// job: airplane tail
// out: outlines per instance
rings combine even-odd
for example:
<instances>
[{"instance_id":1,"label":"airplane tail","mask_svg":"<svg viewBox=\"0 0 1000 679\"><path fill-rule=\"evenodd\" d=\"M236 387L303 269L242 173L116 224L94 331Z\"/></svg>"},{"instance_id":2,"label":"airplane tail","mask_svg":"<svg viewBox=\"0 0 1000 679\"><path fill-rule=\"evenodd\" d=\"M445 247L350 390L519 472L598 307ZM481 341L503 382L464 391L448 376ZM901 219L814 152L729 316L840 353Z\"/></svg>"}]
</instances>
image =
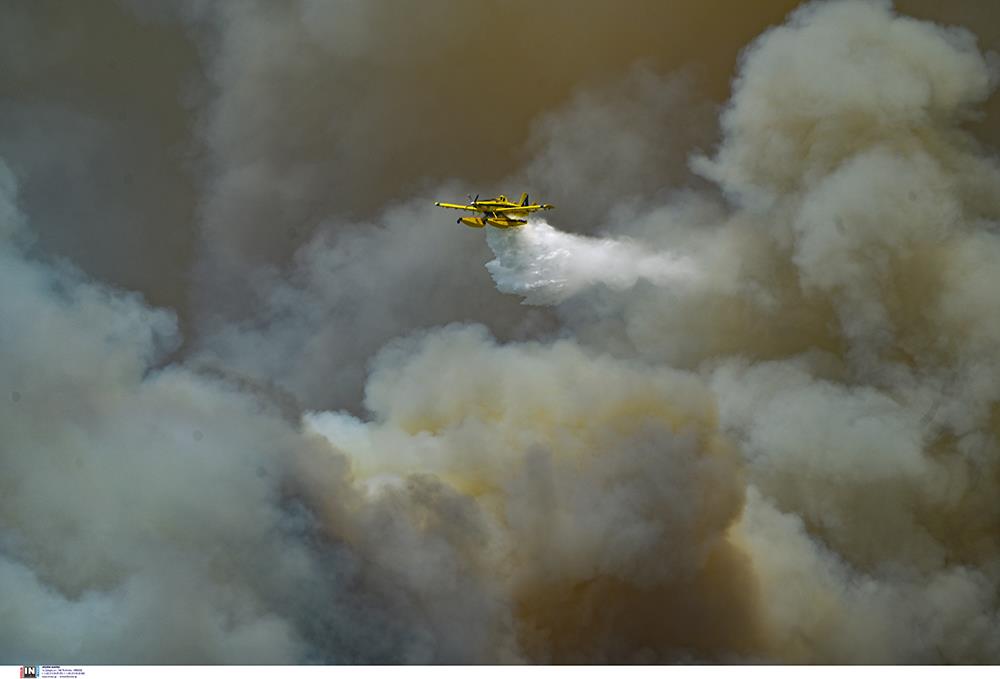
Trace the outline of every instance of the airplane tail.
<instances>
[{"instance_id":1,"label":"airplane tail","mask_svg":"<svg viewBox=\"0 0 1000 679\"><path fill-rule=\"evenodd\" d=\"M529 198L528 193L522 193L521 199L519 204L520 206L524 206L528 204L528 202Z\"/></svg>"}]
</instances>

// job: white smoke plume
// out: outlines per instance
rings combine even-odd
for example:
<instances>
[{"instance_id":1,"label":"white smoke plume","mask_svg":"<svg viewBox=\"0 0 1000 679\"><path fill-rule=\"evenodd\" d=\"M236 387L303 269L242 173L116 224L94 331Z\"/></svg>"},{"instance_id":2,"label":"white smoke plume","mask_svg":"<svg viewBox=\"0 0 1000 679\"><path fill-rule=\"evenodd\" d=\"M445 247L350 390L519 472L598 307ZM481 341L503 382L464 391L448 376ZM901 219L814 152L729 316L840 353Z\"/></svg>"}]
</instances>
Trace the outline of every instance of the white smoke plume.
<instances>
[{"instance_id":1,"label":"white smoke plume","mask_svg":"<svg viewBox=\"0 0 1000 679\"><path fill-rule=\"evenodd\" d=\"M633 21L617 4L546 4L523 39L532 47L561 25L566 49L535 71L538 50L511 50L510 61L491 61L462 27L481 18L479 6L362 4L179 3L173 10L103 4L95 16L41 2L17 8L3 25L4 89L0 211L0 661L217 663L754 662L1000 663L1000 306L1000 162L978 139L997 79L994 63L969 32L899 15L887 2L844 0L805 5L742 52L716 150L694 156L695 178L682 173L691 145L706 147L711 123L692 76L670 75L674 45L695 43L692 60L716 64L793 3L768 4L772 19L740 22L764 3L742 3L718 26L719 3L684 11L692 29L668 41L660 34L676 8L653 2L638 39L585 40L593 26ZM577 205L517 232L457 230L432 200L531 178L557 206L598 183ZM63 73L58 49L28 60L38 29L73 54L81 20L134 40L136 59L117 80L106 40ZM455 82L507 82L510 70L541 94L513 110L486 106L445 114ZM204 164L151 181L168 163L148 148L184 139ZM166 54L187 54L184 74L208 74L190 87L161 61ZM136 245L86 252L80 241L113 242L130 224ZM60 166L54 149L71 141L90 162ZM126 103L154 90L169 100L142 113ZM143 187L108 202L129 176ZM189 305L177 282L191 280Z\"/></svg>"},{"instance_id":2,"label":"white smoke plume","mask_svg":"<svg viewBox=\"0 0 1000 679\"><path fill-rule=\"evenodd\" d=\"M543 221L532 221L523 227L507 230L488 229L486 239L497 258L485 264L500 291L523 296L526 304L552 304L561 302L589 287L602 284L619 291L632 287L641 279L659 286L682 283L696 277L697 271L692 258L672 253L649 253L640 244L606 238L594 238L562 232Z\"/></svg>"}]
</instances>

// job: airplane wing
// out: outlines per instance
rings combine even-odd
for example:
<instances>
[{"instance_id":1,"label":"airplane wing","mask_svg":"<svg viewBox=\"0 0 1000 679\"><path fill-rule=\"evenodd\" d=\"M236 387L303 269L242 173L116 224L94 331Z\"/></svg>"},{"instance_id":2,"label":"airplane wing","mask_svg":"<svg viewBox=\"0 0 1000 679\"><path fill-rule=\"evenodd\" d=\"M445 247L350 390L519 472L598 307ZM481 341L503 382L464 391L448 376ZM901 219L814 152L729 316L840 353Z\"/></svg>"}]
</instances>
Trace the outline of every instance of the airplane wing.
<instances>
[{"instance_id":1,"label":"airplane wing","mask_svg":"<svg viewBox=\"0 0 1000 679\"><path fill-rule=\"evenodd\" d=\"M469 211L476 212L483 212L484 210L479 209L475 207L467 205L452 204L448 203L436 202L435 205L440 207L452 209L456 209Z\"/></svg>"},{"instance_id":2,"label":"airplane wing","mask_svg":"<svg viewBox=\"0 0 1000 679\"><path fill-rule=\"evenodd\" d=\"M545 209L551 209L552 206L548 205L527 205L525 206L520 206L494 209L492 212L500 213L513 212L530 212Z\"/></svg>"}]
</instances>

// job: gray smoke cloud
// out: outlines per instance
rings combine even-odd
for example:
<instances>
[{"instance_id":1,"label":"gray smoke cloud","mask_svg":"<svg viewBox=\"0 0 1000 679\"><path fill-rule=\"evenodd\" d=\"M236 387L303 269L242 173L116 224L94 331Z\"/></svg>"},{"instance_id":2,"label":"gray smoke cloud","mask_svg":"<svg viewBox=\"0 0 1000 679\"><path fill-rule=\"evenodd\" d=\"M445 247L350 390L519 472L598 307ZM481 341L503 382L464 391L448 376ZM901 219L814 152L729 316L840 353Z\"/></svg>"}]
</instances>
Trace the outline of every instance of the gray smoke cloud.
<instances>
[{"instance_id":1,"label":"gray smoke cloud","mask_svg":"<svg viewBox=\"0 0 1000 679\"><path fill-rule=\"evenodd\" d=\"M233 161L253 188L234 197L211 190L210 201L228 212L218 223L228 232L213 234L215 219L209 213L206 238L221 247L223 254L208 257L207 287L222 286L225 290L208 298L219 311L205 322L197 344L198 361L278 386L311 408L352 407L360 401L368 361L386 341L406 332L459 319L482 323L503 340L543 336L557 331L549 313L524 311L512 299L497 295L489 279L482 276L483 254L491 252L477 233L441 229L449 220L433 205L434 199L482 191L453 181L429 182L419 198L398 199L366 221L344 218L354 198L338 202L337 174L346 172L340 155L332 152L315 171L322 178L324 190L287 176L281 168L249 170L243 161ZM641 66L630 69L625 78L576 97L537 121L523 149L530 161L520 173L496 185L534 185L547 196L566 196L566 215L587 230L597 230L594 219L624 219L659 190L653 169L673 164L678 176L684 162L676 147L706 138L709 116L691 120L709 107L700 103L681 116L695 96L690 78L656 76ZM239 134L239 154L258 144L289 144L290 135L268 133L262 140L242 130L248 123L242 115L226 123L225 134ZM300 224L300 218L268 212L287 203L292 211L317 211L320 202L323 217L284 233L273 224ZM660 146L643 145L643 139L660 136L677 119L685 124L685 133ZM287 265L248 266L302 241ZM251 71L254 96L277 101L270 82L259 83ZM300 167L300 153L261 151L264 159L284 158ZM261 256L249 253L231 239L250 239ZM321 130L292 130L306 140L324 136ZM363 170L370 150L347 167ZM610 163L622 170L598 182ZM251 299L255 310L249 315L238 310ZM286 181L295 187L289 196L279 186ZM383 132L372 130L359 135L367 140ZM342 97L321 103L344 107ZM293 31L268 23L267 30ZM413 158L398 158L402 165L415 162ZM221 280L238 273L238 282ZM441 140L451 150L458 142ZM229 211L250 211L236 218ZM383 187L368 188L381 196Z\"/></svg>"},{"instance_id":2,"label":"gray smoke cloud","mask_svg":"<svg viewBox=\"0 0 1000 679\"><path fill-rule=\"evenodd\" d=\"M983 292L996 283L997 161L961 128L996 85L996 73L969 33L895 16L886 3L847 2L808 6L792 16L788 24L765 34L746 52L731 102L722 118L724 141L711 158L696 157L694 167L718 183L738 209L720 220L710 201L665 208L652 215L679 252L694 253L702 274L683 286L643 287L605 299L583 313L577 304L563 314L587 341L619 353L633 351L648 361L692 369L707 378L718 401L720 429L739 445L747 476L747 505L731 536L748 553L761 590L760 620L772 654L798 662L991 662L997 658L996 525L997 434L996 311L984 303Z\"/></svg>"},{"instance_id":3,"label":"gray smoke cloud","mask_svg":"<svg viewBox=\"0 0 1000 679\"><path fill-rule=\"evenodd\" d=\"M463 27L482 20L485 8L473 4L183 3L168 7L99 2L93 14L54 4L15 5L4 25L0 155L0 489L0 659L72 663L537 662L997 662L1000 656L998 344L998 162L985 146L996 68L970 32L901 16L886 2L845 0L805 5L743 50L728 105L716 115L734 53L795 3L733 6L680 7L652 2L642 23L609 4L509 5L512 19L533 17L501 58ZM548 223L490 236L454 226L432 201L520 187L557 206ZM518 89L512 102L475 102L477 82ZM41 55L24 36L41 35L61 48ZM99 28L106 41L82 39L73 22ZM129 65L109 55L124 43L134 47ZM555 25L563 51L550 49Z\"/></svg>"},{"instance_id":4,"label":"gray smoke cloud","mask_svg":"<svg viewBox=\"0 0 1000 679\"><path fill-rule=\"evenodd\" d=\"M54 2L5 2L0 40L0 155L18 178L20 203L31 216L39 249L70 259L88 273L122 288L141 291L153 304L170 307L186 319L189 305L189 269L196 247L194 152L190 139L196 128L192 110L201 87L195 77L199 68L198 55L188 34L166 25L138 21L115 2L100 0L87 6Z\"/></svg>"},{"instance_id":5,"label":"gray smoke cloud","mask_svg":"<svg viewBox=\"0 0 1000 679\"><path fill-rule=\"evenodd\" d=\"M406 490L367 500L342 455L286 417L270 396L175 364L156 367L180 340L174 314L148 307L138 295L95 284L70 265L33 260L15 241L30 239L29 226L13 201L16 182L6 166L0 166L4 231L0 257L4 295L0 313L5 320L0 375L5 391L0 420L3 436L0 580L5 614L0 655L10 661L23 656L51 658L53 662L120 662L151 663L448 662L515 658L493 646L498 617L488 583L434 569L420 577L408 566L431 561L445 568L477 544L478 511L433 478L412 480ZM422 605L435 592L429 610Z\"/></svg>"}]
</instances>

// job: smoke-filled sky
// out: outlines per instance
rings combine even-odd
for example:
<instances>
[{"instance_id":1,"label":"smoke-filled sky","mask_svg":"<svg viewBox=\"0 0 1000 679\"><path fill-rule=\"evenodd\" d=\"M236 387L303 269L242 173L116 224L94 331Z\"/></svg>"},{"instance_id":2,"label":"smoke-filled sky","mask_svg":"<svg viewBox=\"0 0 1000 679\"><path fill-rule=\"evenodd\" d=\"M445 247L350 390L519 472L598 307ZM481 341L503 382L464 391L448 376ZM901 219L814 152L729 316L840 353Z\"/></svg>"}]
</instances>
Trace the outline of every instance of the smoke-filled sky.
<instances>
[{"instance_id":1,"label":"smoke-filled sky","mask_svg":"<svg viewBox=\"0 0 1000 679\"><path fill-rule=\"evenodd\" d=\"M0 663L637 663L683 662L1000 663L1000 159L998 8L986 3L854 0L818 2L420 2L65 2L7 0L0 9L0 626ZM467 230L432 202L502 192L555 203L557 209L517 231Z\"/></svg>"}]
</instances>

